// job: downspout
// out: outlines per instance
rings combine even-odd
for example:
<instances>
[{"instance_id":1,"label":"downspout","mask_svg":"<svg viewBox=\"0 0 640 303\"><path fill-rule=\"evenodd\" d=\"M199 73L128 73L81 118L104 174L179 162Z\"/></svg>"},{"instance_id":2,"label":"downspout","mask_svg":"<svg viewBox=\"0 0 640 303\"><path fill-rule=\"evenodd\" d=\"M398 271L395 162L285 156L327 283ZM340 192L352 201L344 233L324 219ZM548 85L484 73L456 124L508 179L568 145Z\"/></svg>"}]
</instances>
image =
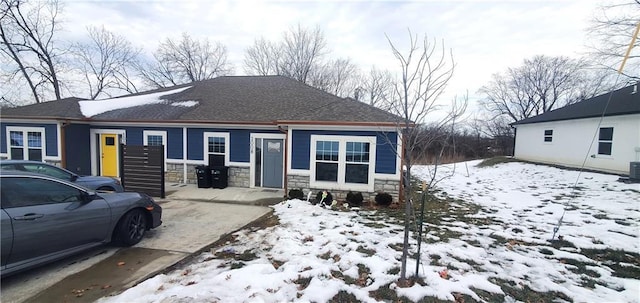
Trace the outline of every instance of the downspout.
<instances>
[{"instance_id":1,"label":"downspout","mask_svg":"<svg viewBox=\"0 0 640 303\"><path fill-rule=\"evenodd\" d=\"M61 123L60 132L60 143L59 141L60 147L60 154L61 164L60 162L61 167L66 169L67 168L66 161L66 134L65 127L69 125L69 121L64 121Z\"/></svg>"},{"instance_id":2,"label":"downspout","mask_svg":"<svg viewBox=\"0 0 640 303\"><path fill-rule=\"evenodd\" d=\"M287 165L288 163L288 153L289 155L288 146L288 130L285 129L278 125L278 129L280 132L285 134L284 147L282 148L286 150L284 151L283 178L283 183L284 195L287 196L288 194L288 177L287 173L288 169Z\"/></svg>"}]
</instances>

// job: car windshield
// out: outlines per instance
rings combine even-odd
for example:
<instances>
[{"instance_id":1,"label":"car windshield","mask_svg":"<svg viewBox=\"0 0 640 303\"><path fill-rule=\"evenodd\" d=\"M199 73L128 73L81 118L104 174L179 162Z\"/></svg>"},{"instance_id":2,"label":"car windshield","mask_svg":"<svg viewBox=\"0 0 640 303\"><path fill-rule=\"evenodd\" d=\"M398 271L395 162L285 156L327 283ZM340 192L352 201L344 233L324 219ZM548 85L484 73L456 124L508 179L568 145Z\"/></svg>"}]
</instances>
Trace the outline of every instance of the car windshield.
<instances>
[{"instance_id":1,"label":"car windshield","mask_svg":"<svg viewBox=\"0 0 640 303\"><path fill-rule=\"evenodd\" d=\"M22 164L25 170L30 172L48 175L54 177L66 180L71 180L71 174L57 167L44 164Z\"/></svg>"}]
</instances>

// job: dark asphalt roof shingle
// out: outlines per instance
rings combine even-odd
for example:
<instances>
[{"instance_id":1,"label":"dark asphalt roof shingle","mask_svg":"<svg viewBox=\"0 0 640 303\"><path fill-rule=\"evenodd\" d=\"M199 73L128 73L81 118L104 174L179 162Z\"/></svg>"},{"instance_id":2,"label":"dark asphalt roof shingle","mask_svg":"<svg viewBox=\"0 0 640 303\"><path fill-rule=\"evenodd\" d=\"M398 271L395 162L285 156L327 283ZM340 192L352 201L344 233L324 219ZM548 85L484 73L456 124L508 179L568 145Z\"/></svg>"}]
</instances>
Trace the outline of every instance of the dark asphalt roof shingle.
<instances>
[{"instance_id":1,"label":"dark asphalt roof shingle","mask_svg":"<svg viewBox=\"0 0 640 303\"><path fill-rule=\"evenodd\" d=\"M111 120L122 121L140 120L153 121L162 120L199 122L247 122L270 123L277 120L296 121L359 122L396 122L400 118L396 116L372 106L349 98L341 98L309 86L305 84L283 76L226 76L182 85L129 95L123 97L153 93L189 86L186 90L161 97L166 102L118 109L92 116L90 120L107 121ZM57 116L67 118L85 118L81 113L77 102L63 105L60 101L46 102L52 106L48 116ZM3 111L2 116L43 116L43 103ZM176 106L170 104L179 101L198 101L197 105L192 107ZM118 98L114 98L112 102L118 102Z\"/></svg>"},{"instance_id":2,"label":"dark asphalt roof shingle","mask_svg":"<svg viewBox=\"0 0 640 303\"><path fill-rule=\"evenodd\" d=\"M3 108L0 114L3 117L32 117L78 119L84 118L79 107L78 102L85 99L71 97L55 101L51 101L10 108Z\"/></svg>"},{"instance_id":3,"label":"dark asphalt roof shingle","mask_svg":"<svg viewBox=\"0 0 640 303\"><path fill-rule=\"evenodd\" d=\"M511 125L516 125L565 120L599 117L603 115L603 111L606 109L605 116L611 116L632 114L636 114L640 113L640 91L639 84L634 84L623 88L588 99L529 118L521 120Z\"/></svg>"}]
</instances>

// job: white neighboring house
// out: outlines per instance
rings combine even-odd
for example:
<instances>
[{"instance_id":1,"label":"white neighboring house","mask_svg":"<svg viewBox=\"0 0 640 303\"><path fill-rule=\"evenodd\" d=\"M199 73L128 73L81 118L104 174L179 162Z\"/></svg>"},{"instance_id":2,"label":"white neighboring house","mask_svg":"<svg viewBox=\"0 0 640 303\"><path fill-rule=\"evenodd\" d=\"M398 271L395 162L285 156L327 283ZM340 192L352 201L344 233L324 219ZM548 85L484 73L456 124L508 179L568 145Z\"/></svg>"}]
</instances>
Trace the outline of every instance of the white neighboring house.
<instances>
[{"instance_id":1,"label":"white neighboring house","mask_svg":"<svg viewBox=\"0 0 640 303\"><path fill-rule=\"evenodd\" d=\"M581 167L584 161L584 168L594 170L627 175L630 171L630 162L640 161L640 84L632 85L570 105L513 123L512 125L516 130L514 155L516 159L573 167Z\"/></svg>"}]
</instances>

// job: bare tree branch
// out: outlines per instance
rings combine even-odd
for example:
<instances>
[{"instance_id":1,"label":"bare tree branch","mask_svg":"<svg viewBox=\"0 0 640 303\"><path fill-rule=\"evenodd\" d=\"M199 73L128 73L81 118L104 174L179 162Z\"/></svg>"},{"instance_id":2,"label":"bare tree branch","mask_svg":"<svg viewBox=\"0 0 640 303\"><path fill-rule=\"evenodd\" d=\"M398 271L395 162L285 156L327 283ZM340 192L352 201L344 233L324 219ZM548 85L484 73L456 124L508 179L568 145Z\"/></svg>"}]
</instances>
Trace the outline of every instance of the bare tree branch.
<instances>
[{"instance_id":1,"label":"bare tree branch","mask_svg":"<svg viewBox=\"0 0 640 303\"><path fill-rule=\"evenodd\" d=\"M129 78L127 70L135 64L139 51L133 48L130 42L123 37L108 31L103 27L88 27L87 30L91 42L82 44L78 43L73 46L73 52L76 58L77 67L85 77L90 99L95 99L102 95L111 96L110 90L114 89L135 92L135 88Z\"/></svg>"},{"instance_id":2,"label":"bare tree branch","mask_svg":"<svg viewBox=\"0 0 640 303\"><path fill-rule=\"evenodd\" d=\"M218 42L212 44L207 38L201 41L192 39L187 33L183 33L181 40L177 42L169 38L162 42L156 51L153 56L155 60L151 62L143 62L138 65L138 71L148 84L157 87L164 87L215 78L216 77L230 74L232 71L231 65L227 62L227 50L225 46Z\"/></svg>"},{"instance_id":3,"label":"bare tree branch","mask_svg":"<svg viewBox=\"0 0 640 303\"><path fill-rule=\"evenodd\" d=\"M21 72L23 79L27 82L36 103L45 98L44 92L52 89L55 99L61 99L61 90L62 84L58 76L61 63L59 58L63 51L57 47L57 43L54 38L55 34L59 31L59 20L58 15L61 9L57 0L46 1L2 0L0 27L0 34L2 38L2 52L12 60Z\"/></svg>"}]
</instances>

